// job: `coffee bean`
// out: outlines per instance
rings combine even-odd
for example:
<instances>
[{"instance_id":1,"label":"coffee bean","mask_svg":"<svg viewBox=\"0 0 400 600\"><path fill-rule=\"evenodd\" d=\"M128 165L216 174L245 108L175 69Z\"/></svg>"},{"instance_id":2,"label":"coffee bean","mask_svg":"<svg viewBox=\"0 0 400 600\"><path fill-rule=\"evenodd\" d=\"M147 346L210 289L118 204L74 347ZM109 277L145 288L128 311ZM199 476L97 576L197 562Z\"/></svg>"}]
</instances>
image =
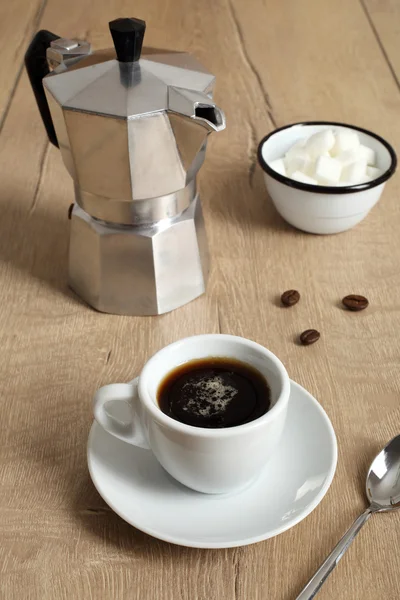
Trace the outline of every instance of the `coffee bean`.
<instances>
[{"instance_id":1,"label":"coffee bean","mask_svg":"<svg viewBox=\"0 0 400 600\"><path fill-rule=\"evenodd\" d=\"M368 307L369 303L368 299L360 295L351 294L343 298L342 302L345 307L351 311L360 311L365 309Z\"/></svg>"},{"instance_id":2,"label":"coffee bean","mask_svg":"<svg viewBox=\"0 0 400 600\"><path fill-rule=\"evenodd\" d=\"M286 290L281 296L281 300L282 304L286 307L290 307L294 305L298 302L300 298L300 293L296 290Z\"/></svg>"},{"instance_id":3,"label":"coffee bean","mask_svg":"<svg viewBox=\"0 0 400 600\"><path fill-rule=\"evenodd\" d=\"M313 329L308 329L303 332L300 336L300 340L301 344L306 346L312 344L316 342L320 339L320 334L317 330Z\"/></svg>"}]
</instances>

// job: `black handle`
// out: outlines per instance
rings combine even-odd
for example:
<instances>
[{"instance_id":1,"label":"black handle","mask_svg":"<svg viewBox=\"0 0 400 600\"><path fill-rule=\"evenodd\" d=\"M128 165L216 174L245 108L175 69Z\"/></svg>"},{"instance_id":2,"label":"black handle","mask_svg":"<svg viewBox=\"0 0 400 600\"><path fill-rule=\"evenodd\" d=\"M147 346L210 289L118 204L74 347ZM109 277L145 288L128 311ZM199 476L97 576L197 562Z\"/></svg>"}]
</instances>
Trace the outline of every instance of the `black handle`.
<instances>
[{"instance_id":1,"label":"black handle","mask_svg":"<svg viewBox=\"0 0 400 600\"><path fill-rule=\"evenodd\" d=\"M29 78L36 100L50 142L58 148L58 142L42 82L43 78L50 72L46 58L46 51L52 41L60 38L60 37L46 30L41 30L33 38L25 54L25 64Z\"/></svg>"},{"instance_id":2,"label":"black handle","mask_svg":"<svg viewBox=\"0 0 400 600\"><path fill-rule=\"evenodd\" d=\"M133 18L119 18L109 23L109 26L117 56L119 62L133 62L139 60L141 52L146 26L145 21Z\"/></svg>"}]
</instances>

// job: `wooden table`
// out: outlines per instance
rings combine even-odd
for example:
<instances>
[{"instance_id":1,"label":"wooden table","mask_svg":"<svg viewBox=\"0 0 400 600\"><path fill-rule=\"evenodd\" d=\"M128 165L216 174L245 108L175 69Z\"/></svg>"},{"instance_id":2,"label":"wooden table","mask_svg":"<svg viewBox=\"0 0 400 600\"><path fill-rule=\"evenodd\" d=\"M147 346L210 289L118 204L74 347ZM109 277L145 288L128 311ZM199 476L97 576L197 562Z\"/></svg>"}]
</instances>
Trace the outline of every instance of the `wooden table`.
<instances>
[{"instance_id":1,"label":"wooden table","mask_svg":"<svg viewBox=\"0 0 400 600\"><path fill-rule=\"evenodd\" d=\"M150 600L292 600L358 513L365 507L364 476L374 454L400 430L400 243L400 179L396 176L386 187L383 199L361 226L339 236L311 236L292 229L280 219L267 197L255 154L259 139L274 128L293 121L325 119L355 123L378 132L400 149L400 4L394 0L222 0L128 1L118 0L16 0L0 4L0 205L0 338L1 342L0 547L0 598L7 600L109 599ZM216 101L227 111L227 131L212 137L200 180L213 267L207 295L163 317L137 318L102 315L88 308L67 288L68 208L73 199L73 188L58 151L48 144L23 66L24 51L35 31L43 27L63 36L88 38L96 48L110 45L107 22L118 16L137 16L147 21L146 44L193 52L217 77ZM301 524L274 539L244 548L210 551L180 548L151 538L127 525L106 506L90 482L85 457L87 435L92 422L91 397L103 383L130 380L154 351L182 336L204 332L227 332L252 338L279 354L292 377L318 398L331 418L338 436L339 462L333 485L319 507ZM318 599L363 600L396 599L400 597L399 515L383 515L373 517L319 594ZM351 292L365 294L371 301L367 312L355 314L339 309L340 298ZM290 311L278 307L277 296L288 287L301 290L302 302ZM294 342L299 333L310 326L322 331L320 343L304 349Z\"/></svg>"}]
</instances>

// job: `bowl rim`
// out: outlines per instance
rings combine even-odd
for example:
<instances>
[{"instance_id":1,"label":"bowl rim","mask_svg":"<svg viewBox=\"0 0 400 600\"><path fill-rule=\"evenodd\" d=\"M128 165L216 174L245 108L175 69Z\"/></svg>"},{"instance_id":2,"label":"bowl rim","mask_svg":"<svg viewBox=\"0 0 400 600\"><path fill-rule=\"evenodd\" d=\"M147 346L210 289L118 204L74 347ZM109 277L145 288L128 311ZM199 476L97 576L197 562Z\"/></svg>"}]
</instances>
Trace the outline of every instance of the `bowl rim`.
<instances>
[{"instance_id":1,"label":"bowl rim","mask_svg":"<svg viewBox=\"0 0 400 600\"><path fill-rule=\"evenodd\" d=\"M394 173L397 167L397 156L392 146L383 138L377 134L369 130L353 125L345 123L330 121L302 121L283 126L274 130L262 138L258 146L257 153L258 162L263 170L271 177L283 184L300 190L317 193L328 194L345 194L364 191L385 183ZM347 186L324 186L305 183L294 180L275 171L267 164L262 155L262 148L266 141L273 136L287 129L298 126L316 126L337 126L361 132L379 141L389 152L391 159L391 163L388 169L379 177L369 182Z\"/></svg>"}]
</instances>

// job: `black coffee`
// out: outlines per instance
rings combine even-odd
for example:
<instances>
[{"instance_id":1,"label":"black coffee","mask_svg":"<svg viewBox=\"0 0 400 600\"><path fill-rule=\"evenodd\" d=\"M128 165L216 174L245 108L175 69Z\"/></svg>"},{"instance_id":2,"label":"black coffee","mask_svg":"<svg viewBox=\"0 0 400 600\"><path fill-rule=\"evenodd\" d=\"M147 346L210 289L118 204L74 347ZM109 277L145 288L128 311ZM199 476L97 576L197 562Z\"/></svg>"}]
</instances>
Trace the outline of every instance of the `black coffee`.
<instances>
[{"instance_id":1,"label":"black coffee","mask_svg":"<svg viewBox=\"0 0 400 600\"><path fill-rule=\"evenodd\" d=\"M157 395L160 408L167 415L176 420L192 426L210 428L224 428L237 426L255 420L267 412L270 407L270 388L264 377L254 368L237 360L228 358L211 357L203 359L193 360L178 367L169 373L160 384Z\"/></svg>"}]
</instances>

